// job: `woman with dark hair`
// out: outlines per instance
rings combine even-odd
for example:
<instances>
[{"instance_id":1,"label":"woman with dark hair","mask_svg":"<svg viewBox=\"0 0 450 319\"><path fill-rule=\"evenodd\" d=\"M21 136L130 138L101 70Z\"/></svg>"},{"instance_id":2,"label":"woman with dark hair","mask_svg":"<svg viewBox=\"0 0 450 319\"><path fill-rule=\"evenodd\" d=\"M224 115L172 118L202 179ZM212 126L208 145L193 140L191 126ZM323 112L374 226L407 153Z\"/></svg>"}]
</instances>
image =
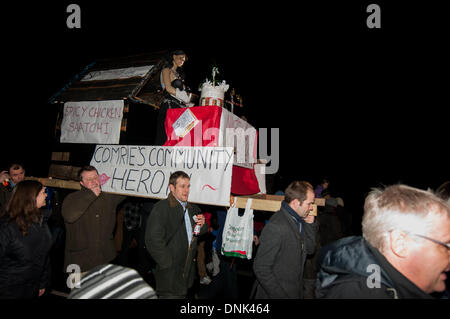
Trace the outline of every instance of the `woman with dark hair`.
<instances>
[{"instance_id":1,"label":"woman with dark hair","mask_svg":"<svg viewBox=\"0 0 450 319\"><path fill-rule=\"evenodd\" d=\"M160 105L156 128L157 128L155 145L163 145L166 141L167 137L165 131L164 123L168 109L175 108L185 107L190 101L191 96L185 92L184 75L182 67L187 60L186 54L181 50L177 50L170 53L166 58L161 67L160 79L161 85L164 91L164 98Z\"/></svg>"},{"instance_id":2,"label":"woman with dark hair","mask_svg":"<svg viewBox=\"0 0 450 319\"><path fill-rule=\"evenodd\" d=\"M39 181L25 180L17 184L7 205L5 211L0 218L0 299L33 298L40 296L44 293L49 280L49 260L48 256L51 245L51 236L47 226L43 219L43 215L40 209L46 205L46 195L44 186Z\"/></svg>"}]
</instances>

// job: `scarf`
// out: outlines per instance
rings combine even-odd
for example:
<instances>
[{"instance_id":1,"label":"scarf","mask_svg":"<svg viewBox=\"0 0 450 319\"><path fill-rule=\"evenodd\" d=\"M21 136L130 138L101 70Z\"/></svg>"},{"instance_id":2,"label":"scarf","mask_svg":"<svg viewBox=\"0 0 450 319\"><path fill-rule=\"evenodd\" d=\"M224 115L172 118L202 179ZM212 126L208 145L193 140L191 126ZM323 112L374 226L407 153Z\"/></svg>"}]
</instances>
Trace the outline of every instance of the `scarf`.
<instances>
[{"instance_id":1,"label":"scarf","mask_svg":"<svg viewBox=\"0 0 450 319\"><path fill-rule=\"evenodd\" d=\"M287 202L283 201L282 204L282 208L284 208L293 219L298 227L299 227L299 233L302 234L304 222L303 218L298 215L289 205Z\"/></svg>"}]
</instances>

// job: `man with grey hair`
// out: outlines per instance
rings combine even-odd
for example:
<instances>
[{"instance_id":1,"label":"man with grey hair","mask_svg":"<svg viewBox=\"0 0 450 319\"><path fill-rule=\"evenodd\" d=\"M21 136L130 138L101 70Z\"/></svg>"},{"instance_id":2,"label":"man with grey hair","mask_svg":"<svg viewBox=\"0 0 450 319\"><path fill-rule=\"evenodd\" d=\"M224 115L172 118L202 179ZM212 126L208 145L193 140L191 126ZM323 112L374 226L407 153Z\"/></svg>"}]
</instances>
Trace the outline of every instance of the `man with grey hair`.
<instances>
[{"instance_id":1,"label":"man with grey hair","mask_svg":"<svg viewBox=\"0 0 450 319\"><path fill-rule=\"evenodd\" d=\"M444 291L446 274L450 269L450 207L448 203L434 195L431 191L424 191L404 185L395 185L380 189L375 189L366 196L362 226L363 237L346 237L323 248L320 252L318 261L319 269L316 285L316 297L321 298L431 298L431 293Z\"/></svg>"}]
</instances>

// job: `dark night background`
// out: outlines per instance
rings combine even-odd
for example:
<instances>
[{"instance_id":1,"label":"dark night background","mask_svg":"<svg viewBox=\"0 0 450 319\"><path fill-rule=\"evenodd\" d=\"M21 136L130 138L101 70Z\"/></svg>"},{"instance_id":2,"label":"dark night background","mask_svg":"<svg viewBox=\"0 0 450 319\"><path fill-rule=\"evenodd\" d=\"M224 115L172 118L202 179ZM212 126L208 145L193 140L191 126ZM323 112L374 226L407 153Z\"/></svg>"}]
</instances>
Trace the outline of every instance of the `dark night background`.
<instances>
[{"instance_id":1,"label":"dark night background","mask_svg":"<svg viewBox=\"0 0 450 319\"><path fill-rule=\"evenodd\" d=\"M54 140L55 111L47 101L88 64L102 58L149 52L156 50L182 48L190 57L185 67L188 82L195 88L209 74L212 63L217 63L222 77L244 97L244 114L255 128L280 128L280 168L277 177L279 188L284 188L294 179L308 180L315 185L324 176L331 180L331 190L343 197L346 205L358 219L361 215L364 196L373 187L400 182L421 188L436 188L443 182L450 179L447 160L448 134L448 83L449 66L447 8L428 2L395 1L264 2L260 1L220 2L201 4L147 1L127 1L120 5L114 2L61 1L55 4L19 3L3 6L3 99L0 117L3 131L0 169L6 169L11 160L24 162L28 175L46 177ZM381 5L381 29L368 29L366 25L366 7L372 2ZM81 6L81 29L68 29L66 25L66 8L72 2Z\"/></svg>"}]
</instances>

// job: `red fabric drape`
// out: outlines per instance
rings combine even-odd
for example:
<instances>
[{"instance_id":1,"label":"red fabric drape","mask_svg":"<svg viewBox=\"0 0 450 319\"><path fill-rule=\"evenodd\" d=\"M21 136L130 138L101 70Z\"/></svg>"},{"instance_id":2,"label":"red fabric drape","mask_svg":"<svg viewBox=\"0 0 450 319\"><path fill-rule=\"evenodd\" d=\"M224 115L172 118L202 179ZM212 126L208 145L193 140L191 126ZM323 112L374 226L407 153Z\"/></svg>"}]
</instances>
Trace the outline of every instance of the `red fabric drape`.
<instances>
[{"instance_id":1,"label":"red fabric drape","mask_svg":"<svg viewBox=\"0 0 450 319\"><path fill-rule=\"evenodd\" d=\"M209 146L214 147L218 146L219 135L214 133L210 128L220 129L220 122L222 114L222 108L215 106L201 106L188 108L200 122L187 134L181 139L176 136L172 124L188 109L184 108L168 109L165 124L166 133L168 138L164 146ZM257 179L254 170L233 165L231 193L237 195L249 195L259 193L260 191Z\"/></svg>"},{"instance_id":2,"label":"red fabric drape","mask_svg":"<svg viewBox=\"0 0 450 319\"><path fill-rule=\"evenodd\" d=\"M210 106L207 107L202 106L198 107L191 107L189 109L200 122L186 135L180 139L175 135L173 127L174 122L185 112L188 110L187 108L168 109L165 124L166 133L168 138L164 146L210 146L214 147L218 146L218 140L219 136L216 134L211 134L209 138L208 133L212 133L212 131L204 132L211 128L215 128L218 130L220 127L220 121L222 113L222 107ZM198 135L194 139L194 134ZM200 130L200 124L201 126L201 133Z\"/></svg>"}]
</instances>

